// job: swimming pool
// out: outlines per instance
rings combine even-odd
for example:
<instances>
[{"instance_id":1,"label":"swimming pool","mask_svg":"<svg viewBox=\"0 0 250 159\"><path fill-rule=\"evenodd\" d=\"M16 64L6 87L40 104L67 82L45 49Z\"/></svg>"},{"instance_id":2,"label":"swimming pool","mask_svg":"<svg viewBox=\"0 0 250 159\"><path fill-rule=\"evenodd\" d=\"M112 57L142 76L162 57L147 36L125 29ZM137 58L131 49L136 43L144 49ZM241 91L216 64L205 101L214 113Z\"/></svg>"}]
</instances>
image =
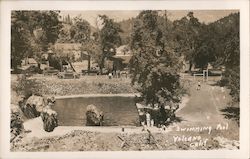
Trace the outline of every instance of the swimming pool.
<instances>
[{"instance_id":1,"label":"swimming pool","mask_svg":"<svg viewBox=\"0 0 250 159\"><path fill-rule=\"evenodd\" d=\"M132 96L114 96L88 96L64 98L60 98L56 100L56 104L53 108L58 114L59 126L86 126L86 109L88 105L93 104L100 110L103 111L104 117L104 121L103 126L139 126L139 115L135 103L135 98Z\"/></svg>"}]
</instances>

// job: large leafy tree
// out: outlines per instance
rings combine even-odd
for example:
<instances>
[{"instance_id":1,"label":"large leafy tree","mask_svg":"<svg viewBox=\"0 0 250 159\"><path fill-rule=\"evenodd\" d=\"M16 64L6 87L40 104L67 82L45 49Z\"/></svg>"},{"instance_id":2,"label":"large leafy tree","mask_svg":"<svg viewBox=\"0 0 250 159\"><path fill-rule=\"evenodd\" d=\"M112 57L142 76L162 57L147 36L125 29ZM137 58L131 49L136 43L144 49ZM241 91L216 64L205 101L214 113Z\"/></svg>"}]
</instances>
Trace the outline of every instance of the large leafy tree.
<instances>
[{"instance_id":1,"label":"large leafy tree","mask_svg":"<svg viewBox=\"0 0 250 159\"><path fill-rule=\"evenodd\" d=\"M186 61L189 61L190 67L189 66L189 71L191 71L192 65L195 64L195 56L197 53L196 46L196 42L198 39L200 34L199 33L201 29L201 24L197 18L195 17L194 16L193 12L189 12L186 16L179 20L174 21L173 23L174 39L176 41L177 45L176 50L178 50L179 53L184 56Z\"/></svg>"},{"instance_id":2,"label":"large leafy tree","mask_svg":"<svg viewBox=\"0 0 250 159\"><path fill-rule=\"evenodd\" d=\"M215 29L215 39L219 39L215 42L220 46L215 49L216 57L215 65L216 64L225 66L225 72L223 76L225 83L230 89L231 90L230 94L231 94L234 100L234 102L239 102L240 98L240 48L239 27L239 13L235 13L223 18L212 24Z\"/></svg>"},{"instance_id":3,"label":"large leafy tree","mask_svg":"<svg viewBox=\"0 0 250 159\"><path fill-rule=\"evenodd\" d=\"M72 40L73 38L74 42L80 43L83 43L89 40L90 39L91 29L90 31L90 26L89 22L88 22L80 17L76 17L75 19L74 17L74 21L73 24L70 29L70 36Z\"/></svg>"},{"instance_id":4,"label":"large leafy tree","mask_svg":"<svg viewBox=\"0 0 250 159\"><path fill-rule=\"evenodd\" d=\"M202 69L200 70L205 70L203 69L207 68L208 63L214 63L215 59L215 51L216 43L214 39L213 40L214 36L212 29L211 31L208 25L202 24L200 28L198 36L195 41L195 46L193 56L193 60L196 66L197 67Z\"/></svg>"},{"instance_id":5,"label":"large leafy tree","mask_svg":"<svg viewBox=\"0 0 250 159\"><path fill-rule=\"evenodd\" d=\"M76 17L72 26L71 27L70 31L70 35L74 42L81 43L81 51L83 52L87 52L88 56L88 73L90 70L90 64L91 58L98 59L99 59L101 50L100 51L100 47L98 33L94 33L94 35L92 35L96 38L91 38L91 27L89 23L85 20L79 17Z\"/></svg>"},{"instance_id":6,"label":"large leafy tree","mask_svg":"<svg viewBox=\"0 0 250 159\"><path fill-rule=\"evenodd\" d=\"M54 44L58 37L59 31L61 28L61 23L59 20L59 11L12 11L11 14L11 66L13 69L17 69L17 66L20 65L22 59L26 57L32 56L37 58L39 60L40 53L47 50L50 44Z\"/></svg>"},{"instance_id":7,"label":"large leafy tree","mask_svg":"<svg viewBox=\"0 0 250 159\"><path fill-rule=\"evenodd\" d=\"M160 106L164 110L165 105L170 105L169 110L176 109L177 104L180 100L181 91L178 72L180 67L178 59L173 51L172 53L166 46L167 44L166 38L164 38L161 30L157 25L159 17L157 11L142 11L137 17L134 26L131 39L131 48L133 51L133 55L131 63L132 83L138 87L138 90L141 94L142 100L153 107L156 105Z\"/></svg>"},{"instance_id":8,"label":"large leafy tree","mask_svg":"<svg viewBox=\"0 0 250 159\"><path fill-rule=\"evenodd\" d=\"M119 33L122 32L122 31L119 24L115 22L114 21L114 20L105 15L99 15L100 18L102 22L102 26L103 25L99 33L99 35L100 41L102 54L101 57L100 65L101 71L103 67L104 69L104 63L105 59L110 57L114 55L115 53L116 48L120 45L121 45L121 38Z\"/></svg>"}]
</instances>

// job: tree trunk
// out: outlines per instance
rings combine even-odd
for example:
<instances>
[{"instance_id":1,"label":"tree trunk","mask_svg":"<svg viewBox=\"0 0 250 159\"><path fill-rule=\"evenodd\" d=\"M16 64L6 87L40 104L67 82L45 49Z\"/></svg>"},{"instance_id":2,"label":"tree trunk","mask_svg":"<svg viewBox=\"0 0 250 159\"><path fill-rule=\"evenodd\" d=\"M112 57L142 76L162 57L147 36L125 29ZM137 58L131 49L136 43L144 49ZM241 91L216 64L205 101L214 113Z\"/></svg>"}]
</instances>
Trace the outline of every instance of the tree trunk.
<instances>
[{"instance_id":1,"label":"tree trunk","mask_svg":"<svg viewBox=\"0 0 250 159\"><path fill-rule=\"evenodd\" d=\"M189 72L191 72L193 64L192 61L189 61Z\"/></svg>"},{"instance_id":2,"label":"tree trunk","mask_svg":"<svg viewBox=\"0 0 250 159\"><path fill-rule=\"evenodd\" d=\"M103 72L104 65L105 57L106 56L102 56L101 58L100 71L101 75Z\"/></svg>"},{"instance_id":3,"label":"tree trunk","mask_svg":"<svg viewBox=\"0 0 250 159\"><path fill-rule=\"evenodd\" d=\"M91 57L88 53L88 76L90 73L90 68L91 66L90 67Z\"/></svg>"},{"instance_id":4,"label":"tree trunk","mask_svg":"<svg viewBox=\"0 0 250 159\"><path fill-rule=\"evenodd\" d=\"M71 62L68 60L67 62L69 63L73 71L76 72Z\"/></svg>"}]
</instances>

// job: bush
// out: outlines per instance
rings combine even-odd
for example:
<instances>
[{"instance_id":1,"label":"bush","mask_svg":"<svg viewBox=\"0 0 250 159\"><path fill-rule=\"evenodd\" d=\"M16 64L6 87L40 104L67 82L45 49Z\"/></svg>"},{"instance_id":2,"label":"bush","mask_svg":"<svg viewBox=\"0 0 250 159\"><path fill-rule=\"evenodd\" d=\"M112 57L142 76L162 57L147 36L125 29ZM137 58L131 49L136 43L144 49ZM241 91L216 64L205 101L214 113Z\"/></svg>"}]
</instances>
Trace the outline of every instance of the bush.
<instances>
[{"instance_id":1,"label":"bush","mask_svg":"<svg viewBox=\"0 0 250 159\"><path fill-rule=\"evenodd\" d=\"M11 118L10 127L11 139L11 143L15 138L15 137L21 133L24 129L23 124L23 120L22 120L20 112L15 111L11 111Z\"/></svg>"},{"instance_id":2,"label":"bush","mask_svg":"<svg viewBox=\"0 0 250 159\"><path fill-rule=\"evenodd\" d=\"M25 74L21 74L17 76L17 82L15 86L12 86L12 89L19 95L23 95L25 98L26 99L33 94L37 93L39 91L35 90L37 89L37 82L33 79L27 79L26 75Z\"/></svg>"}]
</instances>

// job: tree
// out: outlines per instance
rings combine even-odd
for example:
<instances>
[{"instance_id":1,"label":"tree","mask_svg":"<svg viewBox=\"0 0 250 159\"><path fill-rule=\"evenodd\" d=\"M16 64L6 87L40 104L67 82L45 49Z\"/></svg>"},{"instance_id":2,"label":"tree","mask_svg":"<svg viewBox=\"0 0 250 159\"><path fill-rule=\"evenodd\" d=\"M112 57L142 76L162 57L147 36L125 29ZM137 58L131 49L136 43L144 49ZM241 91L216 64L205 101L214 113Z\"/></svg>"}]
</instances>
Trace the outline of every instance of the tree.
<instances>
[{"instance_id":1,"label":"tree","mask_svg":"<svg viewBox=\"0 0 250 159\"><path fill-rule=\"evenodd\" d=\"M88 72L90 72L90 65L91 59L93 59L98 63L100 63L101 55L101 51L100 47L101 48L100 44L96 41L92 39L91 39L81 45L81 49L82 53L84 51L86 51L88 55Z\"/></svg>"},{"instance_id":2,"label":"tree","mask_svg":"<svg viewBox=\"0 0 250 159\"><path fill-rule=\"evenodd\" d=\"M114 55L115 53L116 47L118 47L121 43L121 38L119 34L122 31L119 24L114 22L114 20L109 18L105 15L99 15L100 19L102 20L102 24L103 26L100 31L99 36L100 36L101 50L102 52L100 66L102 72L102 68L104 68L104 63L105 59L110 57Z\"/></svg>"},{"instance_id":3,"label":"tree","mask_svg":"<svg viewBox=\"0 0 250 159\"><path fill-rule=\"evenodd\" d=\"M30 48L30 40L31 34L29 29L28 31L28 25L23 19L23 17L26 17L23 12L17 11L16 12L12 12L11 17L11 69L12 67L15 71L17 68L17 66L21 64L21 60L28 55L31 51L29 50Z\"/></svg>"},{"instance_id":4,"label":"tree","mask_svg":"<svg viewBox=\"0 0 250 159\"><path fill-rule=\"evenodd\" d=\"M40 40L42 44L44 52L45 51L47 51L48 47L52 44L53 44L57 41L60 31L60 30L62 27L62 25L60 21L59 20L59 11L44 11L42 12L41 13L41 17L42 18L38 19L43 32L42 36Z\"/></svg>"},{"instance_id":5,"label":"tree","mask_svg":"<svg viewBox=\"0 0 250 159\"><path fill-rule=\"evenodd\" d=\"M234 102L239 103L240 99L240 47L239 28L239 12L228 17L227 24L230 27L224 27L224 29L227 28L226 32L227 32L226 36L224 38L224 46L223 57L224 57L223 64L225 65L226 71L225 69L224 79L226 78L228 81L227 86L231 89L230 94L232 95Z\"/></svg>"},{"instance_id":6,"label":"tree","mask_svg":"<svg viewBox=\"0 0 250 159\"><path fill-rule=\"evenodd\" d=\"M21 60L26 57L34 57L38 60L42 51L46 51L50 44L54 44L58 37L59 31L61 27L61 24L59 20L59 11L12 11L11 14L11 66L15 71L17 68L17 66L21 64Z\"/></svg>"},{"instance_id":7,"label":"tree","mask_svg":"<svg viewBox=\"0 0 250 159\"><path fill-rule=\"evenodd\" d=\"M99 49L98 48L98 43L94 40L90 38L91 33L90 24L85 20L79 17L77 17L74 19L74 23L72 26L70 30L70 35L72 39L76 42L81 43L81 52L87 52L88 56L88 72L90 72L90 66L91 56L93 57L97 54L98 54Z\"/></svg>"},{"instance_id":8,"label":"tree","mask_svg":"<svg viewBox=\"0 0 250 159\"><path fill-rule=\"evenodd\" d=\"M207 67L208 63L213 63L215 60L215 50L216 44L214 40L213 41L214 36L213 32L210 29L208 25L202 24L200 29L199 32L198 38L196 38L195 45L195 50L193 56L193 60L196 66L197 67L202 69L200 70L204 70Z\"/></svg>"},{"instance_id":9,"label":"tree","mask_svg":"<svg viewBox=\"0 0 250 159\"><path fill-rule=\"evenodd\" d=\"M184 55L186 61L189 61L190 67L189 66L189 71L191 71L192 65L195 64L195 58L194 58L197 53L196 46L196 42L199 36L199 33L201 29L201 24L198 20L198 19L194 17L193 12L189 12L186 16L179 20L175 20L173 23L174 26L175 40L179 45L176 45L180 47L176 48L176 51L177 49L180 53L180 54Z\"/></svg>"},{"instance_id":10,"label":"tree","mask_svg":"<svg viewBox=\"0 0 250 159\"><path fill-rule=\"evenodd\" d=\"M134 26L132 34L131 47L133 54L131 65L132 80L132 84L137 86L138 90L141 94L142 100L153 107L156 105L160 106L161 110L165 110L164 107L169 104L172 113L167 113L168 117L174 116L174 110L177 110L176 104L180 101L181 89L178 72L180 67L178 59L174 52L169 51L166 46L167 41L164 41L165 38L162 35L162 31L158 27L157 23L158 17L158 11L142 11L137 17ZM163 118L166 119L167 117Z\"/></svg>"},{"instance_id":11,"label":"tree","mask_svg":"<svg viewBox=\"0 0 250 159\"><path fill-rule=\"evenodd\" d=\"M89 40L90 38L91 31L90 28L90 24L85 20L80 17L76 17L75 19L74 17L74 22L70 29L70 36L72 40L73 38L74 42L80 43L83 43Z\"/></svg>"},{"instance_id":12,"label":"tree","mask_svg":"<svg viewBox=\"0 0 250 159\"><path fill-rule=\"evenodd\" d=\"M225 66L225 71L223 74L222 82L224 82L223 85L227 86L231 90L230 93L232 95L234 102L239 103L240 81L240 51L239 28L239 13L235 13L229 15L214 22L206 26L206 28L203 32L203 36L201 36L201 41L205 42L199 48L207 46L207 49L199 54L205 55L209 51L209 55L212 65L216 67L221 66Z\"/></svg>"}]
</instances>

